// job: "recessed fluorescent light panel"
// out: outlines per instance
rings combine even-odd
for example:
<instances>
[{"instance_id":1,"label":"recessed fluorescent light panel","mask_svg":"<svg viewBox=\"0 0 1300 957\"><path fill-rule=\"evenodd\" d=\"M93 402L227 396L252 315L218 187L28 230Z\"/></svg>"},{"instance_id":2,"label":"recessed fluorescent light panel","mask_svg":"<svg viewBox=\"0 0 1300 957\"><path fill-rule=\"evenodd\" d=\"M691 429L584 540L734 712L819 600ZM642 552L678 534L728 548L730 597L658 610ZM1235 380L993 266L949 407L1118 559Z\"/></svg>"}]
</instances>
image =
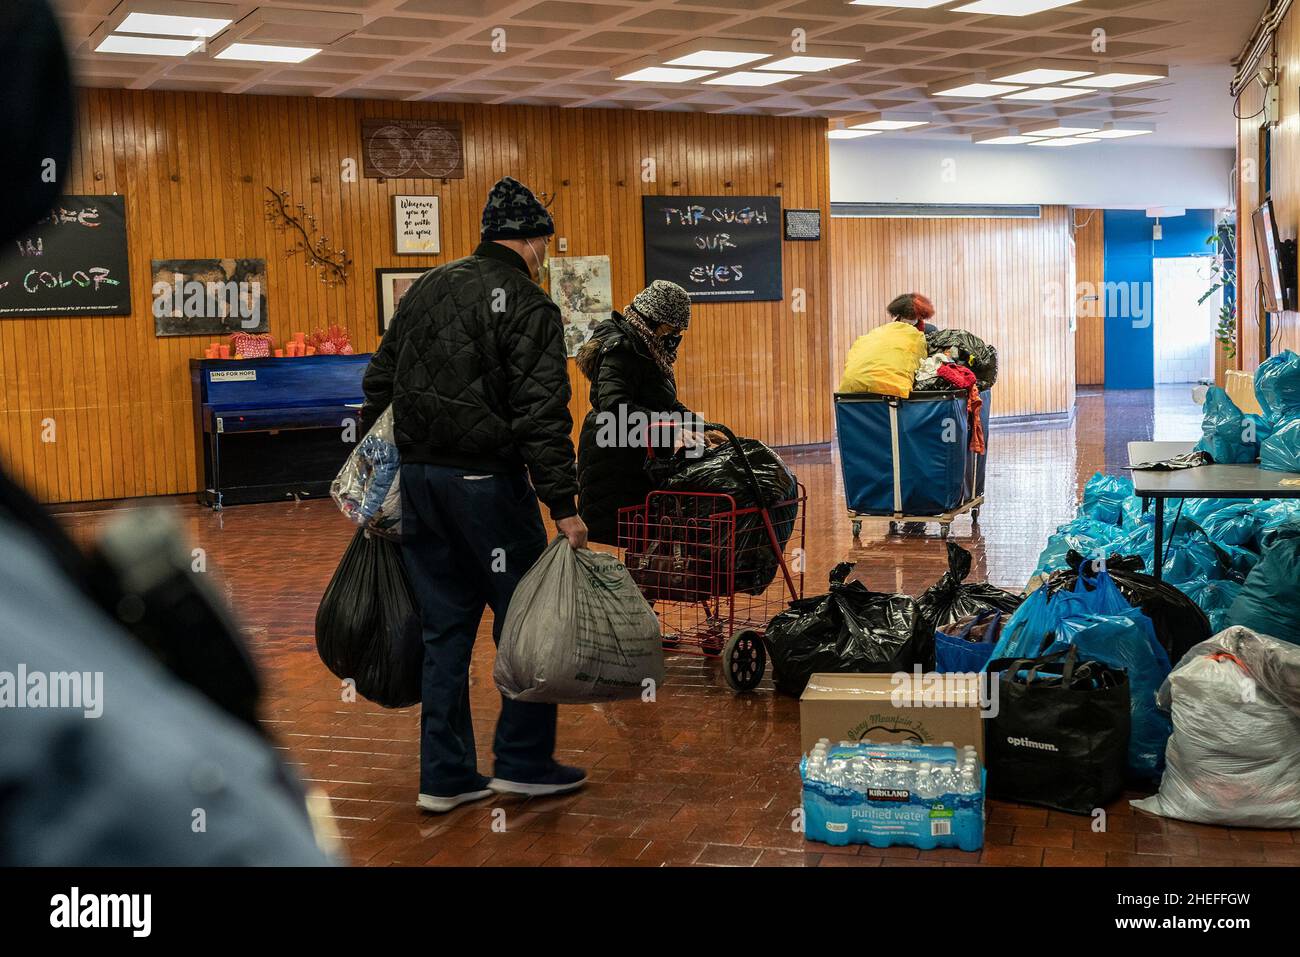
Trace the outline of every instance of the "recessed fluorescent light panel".
<instances>
[{"instance_id":1,"label":"recessed fluorescent light panel","mask_svg":"<svg viewBox=\"0 0 1300 957\"><path fill-rule=\"evenodd\" d=\"M214 18L166 15L149 13L131 12L115 30L120 33L193 38L210 38L218 34L233 22L230 18Z\"/></svg>"},{"instance_id":2,"label":"recessed fluorescent light panel","mask_svg":"<svg viewBox=\"0 0 1300 957\"><path fill-rule=\"evenodd\" d=\"M705 84L756 87L767 86L793 79L799 78L801 74L791 73L769 73L740 71L704 81Z\"/></svg>"},{"instance_id":3,"label":"recessed fluorescent light panel","mask_svg":"<svg viewBox=\"0 0 1300 957\"><path fill-rule=\"evenodd\" d=\"M1012 85L996 84L987 82L975 81L945 88L941 86L933 88L929 91L931 96L976 99L980 99L1003 96L1016 92L1023 88Z\"/></svg>"},{"instance_id":4,"label":"recessed fluorescent light panel","mask_svg":"<svg viewBox=\"0 0 1300 957\"><path fill-rule=\"evenodd\" d=\"M772 70L783 71L816 72L828 70L858 62L857 58L843 58L797 55L761 65L755 68L764 71Z\"/></svg>"},{"instance_id":5,"label":"recessed fluorescent light panel","mask_svg":"<svg viewBox=\"0 0 1300 957\"><path fill-rule=\"evenodd\" d=\"M203 46L203 41L198 39L179 39L144 36L110 34L103 39L94 51L100 53L112 53L157 56L167 56L184 57Z\"/></svg>"},{"instance_id":6,"label":"recessed fluorescent light panel","mask_svg":"<svg viewBox=\"0 0 1300 957\"><path fill-rule=\"evenodd\" d=\"M1089 76L1095 72L1095 68L1084 62L1050 60L1044 59L988 71L991 81L1016 84L1047 85L1056 84Z\"/></svg>"},{"instance_id":7,"label":"recessed fluorescent light panel","mask_svg":"<svg viewBox=\"0 0 1300 957\"><path fill-rule=\"evenodd\" d=\"M1036 87L1009 94L1002 99L1011 100L1049 102L1066 99L1083 95L1088 91L1058 87Z\"/></svg>"},{"instance_id":8,"label":"recessed fluorescent light panel","mask_svg":"<svg viewBox=\"0 0 1300 957\"><path fill-rule=\"evenodd\" d=\"M975 143L983 145L1020 145L1038 142L1037 138L1015 134L995 134L972 138Z\"/></svg>"},{"instance_id":9,"label":"recessed fluorescent light panel","mask_svg":"<svg viewBox=\"0 0 1300 957\"><path fill-rule=\"evenodd\" d=\"M1118 88L1167 79L1169 71L1167 67L1152 67L1130 64L1113 64L1097 70L1096 75L1078 80L1067 81L1065 85L1070 86L1095 89L1109 89Z\"/></svg>"},{"instance_id":10,"label":"recessed fluorescent light panel","mask_svg":"<svg viewBox=\"0 0 1300 957\"><path fill-rule=\"evenodd\" d=\"M1018 131L1023 135L1029 135L1037 137L1076 137L1096 133L1101 127L1081 126L1069 126L1056 123L1046 123L1035 126L1029 126Z\"/></svg>"},{"instance_id":11,"label":"recessed fluorescent light panel","mask_svg":"<svg viewBox=\"0 0 1300 957\"><path fill-rule=\"evenodd\" d=\"M1085 145L1097 142L1091 139L1075 137L1063 137L1051 139L1036 139L1028 145L1034 146L1051 147L1068 147Z\"/></svg>"},{"instance_id":12,"label":"recessed fluorescent light panel","mask_svg":"<svg viewBox=\"0 0 1300 957\"><path fill-rule=\"evenodd\" d=\"M666 66L687 67L701 67L715 69L731 69L770 57L770 53L758 53L712 49L706 49L674 58L666 61Z\"/></svg>"},{"instance_id":13,"label":"recessed fluorescent light panel","mask_svg":"<svg viewBox=\"0 0 1300 957\"><path fill-rule=\"evenodd\" d=\"M664 67L647 67L616 77L618 81L639 82L681 83L699 79L711 75L716 71L710 70L687 69Z\"/></svg>"},{"instance_id":14,"label":"recessed fluorescent light panel","mask_svg":"<svg viewBox=\"0 0 1300 957\"><path fill-rule=\"evenodd\" d=\"M957 12L1012 16L1027 16L1077 3L1080 0L978 0L976 2L955 8Z\"/></svg>"},{"instance_id":15,"label":"recessed fluorescent light panel","mask_svg":"<svg viewBox=\"0 0 1300 957\"><path fill-rule=\"evenodd\" d=\"M951 1L949 0L850 0L850 5L857 5L879 7L888 7L918 9L930 9Z\"/></svg>"},{"instance_id":16,"label":"recessed fluorescent light panel","mask_svg":"<svg viewBox=\"0 0 1300 957\"><path fill-rule=\"evenodd\" d=\"M300 63L321 52L321 48L296 47L277 45L246 43L232 43L215 55L215 59L265 62L290 63Z\"/></svg>"},{"instance_id":17,"label":"recessed fluorescent light panel","mask_svg":"<svg viewBox=\"0 0 1300 957\"><path fill-rule=\"evenodd\" d=\"M857 129L878 131L882 132L909 129L928 125L928 121L920 120L901 120L881 119L862 124L856 124L852 128Z\"/></svg>"},{"instance_id":18,"label":"recessed fluorescent light panel","mask_svg":"<svg viewBox=\"0 0 1300 957\"><path fill-rule=\"evenodd\" d=\"M1120 139L1156 133L1156 126L1139 124L1108 124L1100 130L1086 136L1090 139Z\"/></svg>"},{"instance_id":19,"label":"recessed fluorescent light panel","mask_svg":"<svg viewBox=\"0 0 1300 957\"><path fill-rule=\"evenodd\" d=\"M875 130L841 129L831 130L827 133L828 138L844 140L855 139L876 135L879 135L881 131Z\"/></svg>"}]
</instances>

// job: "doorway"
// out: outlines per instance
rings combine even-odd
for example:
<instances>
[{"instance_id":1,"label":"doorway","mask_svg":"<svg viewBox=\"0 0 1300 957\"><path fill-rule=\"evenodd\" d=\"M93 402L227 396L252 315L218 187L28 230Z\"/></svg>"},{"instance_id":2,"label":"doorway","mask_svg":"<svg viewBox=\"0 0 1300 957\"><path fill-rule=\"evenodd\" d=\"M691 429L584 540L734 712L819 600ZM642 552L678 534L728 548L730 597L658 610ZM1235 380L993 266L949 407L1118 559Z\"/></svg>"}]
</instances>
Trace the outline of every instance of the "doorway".
<instances>
[{"instance_id":1,"label":"doorway","mask_svg":"<svg viewBox=\"0 0 1300 957\"><path fill-rule=\"evenodd\" d=\"M1153 259L1152 317L1154 338L1154 380L1155 384L1192 383L1215 379L1214 345L1215 329L1223 297L1221 288L1202 302L1201 298L1214 283L1212 276L1213 256L1196 256Z\"/></svg>"}]
</instances>

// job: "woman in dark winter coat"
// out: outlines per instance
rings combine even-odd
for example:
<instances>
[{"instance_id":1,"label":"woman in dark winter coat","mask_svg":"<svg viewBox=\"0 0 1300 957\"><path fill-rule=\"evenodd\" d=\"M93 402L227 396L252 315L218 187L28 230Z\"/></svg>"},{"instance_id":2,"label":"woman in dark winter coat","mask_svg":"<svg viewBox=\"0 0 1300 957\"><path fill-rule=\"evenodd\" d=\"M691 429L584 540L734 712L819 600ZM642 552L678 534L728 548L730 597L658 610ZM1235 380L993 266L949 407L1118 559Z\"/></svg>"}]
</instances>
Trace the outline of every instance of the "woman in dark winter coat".
<instances>
[{"instance_id":1,"label":"woman in dark winter coat","mask_svg":"<svg viewBox=\"0 0 1300 957\"><path fill-rule=\"evenodd\" d=\"M657 280L639 294L625 310L600 323L576 357L579 368L589 380L591 409L583 423L578 450L579 512L588 527L590 541L618 545L618 509L642 504L652 487L643 469L648 455L646 426L667 416L688 424L682 438L691 443L704 441L698 430L703 423L678 400L673 366L682 337L690 322L690 298L682 287L664 280Z\"/></svg>"}]
</instances>

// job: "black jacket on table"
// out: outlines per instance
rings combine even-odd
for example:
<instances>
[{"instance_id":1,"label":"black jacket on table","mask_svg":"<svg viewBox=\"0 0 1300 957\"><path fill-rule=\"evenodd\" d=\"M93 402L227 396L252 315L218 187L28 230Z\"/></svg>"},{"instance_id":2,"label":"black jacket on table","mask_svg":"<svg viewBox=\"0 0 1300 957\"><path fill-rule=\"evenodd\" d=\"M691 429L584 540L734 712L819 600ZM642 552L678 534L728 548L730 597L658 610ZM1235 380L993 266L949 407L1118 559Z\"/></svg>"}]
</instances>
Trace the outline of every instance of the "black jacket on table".
<instances>
[{"instance_id":1,"label":"black jacket on table","mask_svg":"<svg viewBox=\"0 0 1300 957\"><path fill-rule=\"evenodd\" d=\"M644 344L617 312L597 326L590 341L578 352L578 367L590 381L590 412L585 416L580 435L578 462L579 488L579 511L594 542L616 545L618 509L642 504L653 487L644 470L647 454L646 447L602 446L596 443L604 412L619 422L636 412L650 422L667 413L689 414L689 410L677 399L675 382L660 369Z\"/></svg>"},{"instance_id":2,"label":"black jacket on table","mask_svg":"<svg viewBox=\"0 0 1300 957\"><path fill-rule=\"evenodd\" d=\"M526 466L536 492L556 521L576 514L577 485L569 400L571 395L562 320L558 307L531 279L522 256L499 244L485 241L470 256L427 271L407 290L364 376L363 426L368 429L390 403L393 408L395 438L403 462L442 465L482 472L511 472Z\"/></svg>"}]
</instances>

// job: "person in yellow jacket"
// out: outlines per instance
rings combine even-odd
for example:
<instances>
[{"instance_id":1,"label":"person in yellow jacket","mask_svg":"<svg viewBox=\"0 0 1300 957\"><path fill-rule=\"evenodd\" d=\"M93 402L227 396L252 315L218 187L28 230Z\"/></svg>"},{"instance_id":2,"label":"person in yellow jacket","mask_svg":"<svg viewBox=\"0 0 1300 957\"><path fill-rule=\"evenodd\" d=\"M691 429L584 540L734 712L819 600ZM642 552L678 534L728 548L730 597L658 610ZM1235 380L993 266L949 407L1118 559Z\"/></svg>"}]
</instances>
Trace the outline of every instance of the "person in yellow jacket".
<instances>
[{"instance_id":1,"label":"person in yellow jacket","mask_svg":"<svg viewBox=\"0 0 1300 957\"><path fill-rule=\"evenodd\" d=\"M856 339L849 352L844 373L838 391L842 393L860 393L867 392L906 398L910 396L916 371L929 354L925 333L929 328L925 322L935 314L934 306L928 298L918 293L908 293L895 298L886 309L893 320Z\"/></svg>"}]
</instances>

